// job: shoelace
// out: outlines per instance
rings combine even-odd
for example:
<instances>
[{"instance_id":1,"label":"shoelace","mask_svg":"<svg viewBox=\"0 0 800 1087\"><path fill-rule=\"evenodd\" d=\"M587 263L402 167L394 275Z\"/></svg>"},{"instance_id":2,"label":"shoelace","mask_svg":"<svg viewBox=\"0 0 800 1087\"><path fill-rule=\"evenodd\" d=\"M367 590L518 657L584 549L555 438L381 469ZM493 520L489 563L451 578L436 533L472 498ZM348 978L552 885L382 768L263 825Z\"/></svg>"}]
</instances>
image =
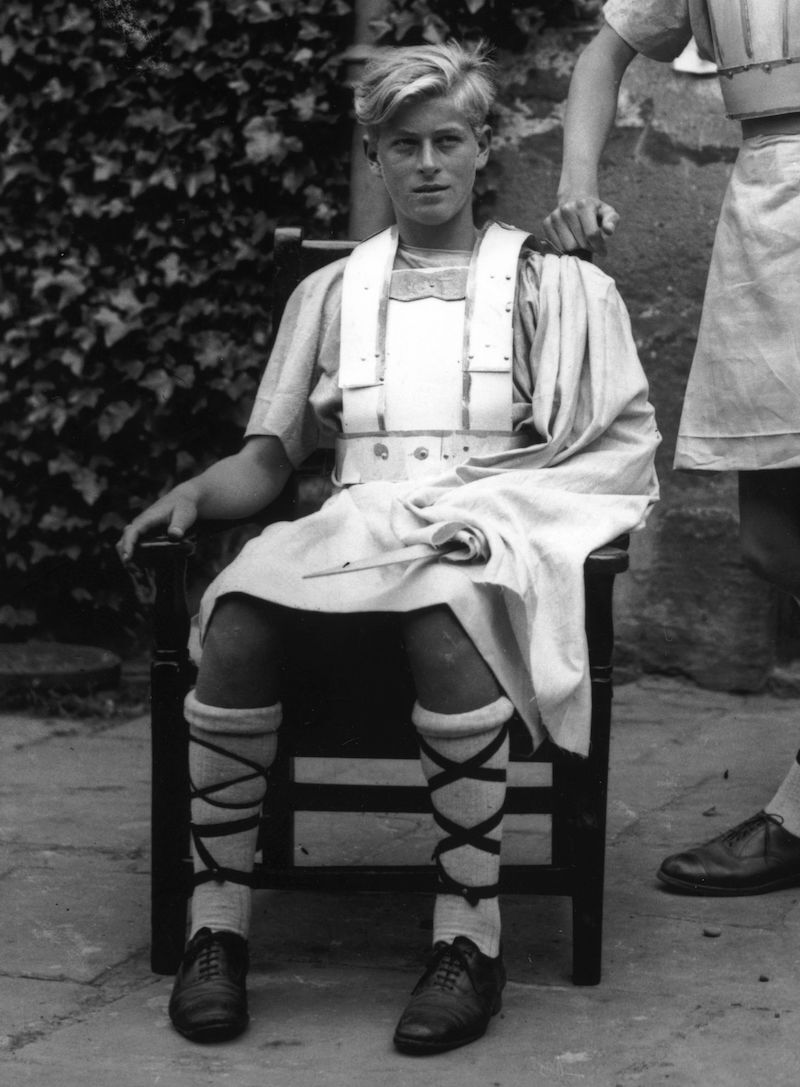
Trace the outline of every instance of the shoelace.
<instances>
[{"instance_id":1,"label":"shoelace","mask_svg":"<svg viewBox=\"0 0 800 1087\"><path fill-rule=\"evenodd\" d=\"M452 946L445 949L436 967L432 980L432 984L449 991L453 989L457 980L463 971L467 969L467 964L461 952Z\"/></svg>"},{"instance_id":2,"label":"shoelace","mask_svg":"<svg viewBox=\"0 0 800 1087\"><path fill-rule=\"evenodd\" d=\"M741 823L722 835L722 840L727 844L734 844L746 837L755 829L766 821L770 821L779 826L783 824L784 820L779 816L770 813L760 812Z\"/></svg>"},{"instance_id":3,"label":"shoelace","mask_svg":"<svg viewBox=\"0 0 800 1087\"><path fill-rule=\"evenodd\" d=\"M219 940L209 936L201 945L198 950L197 959L198 974L201 981L206 981L218 976L222 973L221 967L222 947Z\"/></svg>"}]
</instances>

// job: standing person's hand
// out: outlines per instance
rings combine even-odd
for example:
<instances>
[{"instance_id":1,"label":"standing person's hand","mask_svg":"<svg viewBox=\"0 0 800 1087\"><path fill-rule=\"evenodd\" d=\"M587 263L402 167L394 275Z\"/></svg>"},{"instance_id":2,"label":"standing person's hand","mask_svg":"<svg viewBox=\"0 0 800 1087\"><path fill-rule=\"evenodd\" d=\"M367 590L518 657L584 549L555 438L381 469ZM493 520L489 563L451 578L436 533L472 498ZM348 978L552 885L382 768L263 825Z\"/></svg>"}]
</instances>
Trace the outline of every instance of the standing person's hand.
<instances>
[{"instance_id":1,"label":"standing person's hand","mask_svg":"<svg viewBox=\"0 0 800 1087\"><path fill-rule=\"evenodd\" d=\"M543 221L544 236L550 244L562 252L570 252L577 249L588 250L593 254L604 255L606 251L606 239L614 235L620 216L613 207L595 196L568 196L560 199L559 204Z\"/></svg>"}]
</instances>

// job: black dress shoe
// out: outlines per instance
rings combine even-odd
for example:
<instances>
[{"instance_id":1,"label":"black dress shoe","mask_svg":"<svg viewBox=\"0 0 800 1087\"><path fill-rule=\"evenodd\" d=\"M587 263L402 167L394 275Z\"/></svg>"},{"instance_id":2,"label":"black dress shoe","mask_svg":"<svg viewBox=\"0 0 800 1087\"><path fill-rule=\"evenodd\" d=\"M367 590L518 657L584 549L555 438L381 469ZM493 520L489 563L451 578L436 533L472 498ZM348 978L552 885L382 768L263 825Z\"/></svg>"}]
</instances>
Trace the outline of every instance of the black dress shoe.
<instances>
[{"instance_id":1,"label":"black dress shoe","mask_svg":"<svg viewBox=\"0 0 800 1087\"><path fill-rule=\"evenodd\" d=\"M176 977L169 1005L169 1017L177 1031L194 1042L216 1042L228 1040L240 1034L247 1027L248 1015L245 982L248 966L247 942L238 934L201 928L187 946Z\"/></svg>"},{"instance_id":2,"label":"black dress shoe","mask_svg":"<svg viewBox=\"0 0 800 1087\"><path fill-rule=\"evenodd\" d=\"M502 991L506 978L501 956L491 958L483 954L470 939L458 936L451 944L441 941L437 942L426 969L400 1019L394 1035L394 1042L398 1050L407 1054L420 1055L442 1052L471 1042L484 1034L492 1016L500 1010Z\"/></svg>"},{"instance_id":3,"label":"black dress shoe","mask_svg":"<svg viewBox=\"0 0 800 1087\"><path fill-rule=\"evenodd\" d=\"M762 811L705 844L666 858L656 876L671 889L700 895L717 896L740 896L764 893L800 883L800 838L783 830L780 817Z\"/></svg>"}]
</instances>

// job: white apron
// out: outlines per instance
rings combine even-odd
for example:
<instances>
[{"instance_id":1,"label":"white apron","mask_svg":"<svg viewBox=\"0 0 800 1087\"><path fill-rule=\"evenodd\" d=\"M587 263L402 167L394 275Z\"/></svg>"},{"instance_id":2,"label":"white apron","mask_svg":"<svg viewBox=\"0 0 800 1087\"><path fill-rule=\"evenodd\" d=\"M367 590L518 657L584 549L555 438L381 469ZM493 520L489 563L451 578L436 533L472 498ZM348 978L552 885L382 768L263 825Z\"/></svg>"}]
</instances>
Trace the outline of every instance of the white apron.
<instances>
[{"instance_id":1,"label":"white apron","mask_svg":"<svg viewBox=\"0 0 800 1087\"><path fill-rule=\"evenodd\" d=\"M725 198L716 234L697 345L687 388L676 447L675 468L724 470L782 469L800 466L800 135L757 136L745 141L737 159Z\"/></svg>"}]
</instances>

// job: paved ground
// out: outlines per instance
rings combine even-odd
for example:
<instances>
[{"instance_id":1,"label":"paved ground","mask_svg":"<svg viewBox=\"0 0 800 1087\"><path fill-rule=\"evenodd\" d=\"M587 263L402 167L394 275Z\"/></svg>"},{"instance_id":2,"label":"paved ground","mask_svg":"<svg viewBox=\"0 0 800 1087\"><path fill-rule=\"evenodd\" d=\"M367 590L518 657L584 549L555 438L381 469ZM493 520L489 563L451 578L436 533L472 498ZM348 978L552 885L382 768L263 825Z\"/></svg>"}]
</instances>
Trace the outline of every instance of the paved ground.
<instances>
[{"instance_id":1,"label":"paved ground","mask_svg":"<svg viewBox=\"0 0 800 1087\"><path fill-rule=\"evenodd\" d=\"M172 1032L165 1013L171 980L151 975L148 966L148 764L146 719L83 721L6 714L2 721L0 869L4 924L0 968L0 1082L6 1087L206 1087L396 1086L433 1082L439 1087L541 1087L562 1083L590 1087L795 1087L800 1080L800 889L741 900L688 899L659 891L652 876L664 852L710 835L762 804L788 764L800 735L800 701L706 692L676 680L649 678L618 688L613 742L604 981L597 988L575 988L569 982L570 952L567 903L561 900L509 898L504 905L509 982L504 1007L483 1042L427 1061L402 1057L390 1048L391 1029L423 962L429 910L427 898L333 897L281 892L258 895L253 953L251 1030L227 1046L195 1047ZM378 829L396 848L420 834L398 819ZM511 836L515 853L526 843L517 827Z\"/></svg>"}]
</instances>

